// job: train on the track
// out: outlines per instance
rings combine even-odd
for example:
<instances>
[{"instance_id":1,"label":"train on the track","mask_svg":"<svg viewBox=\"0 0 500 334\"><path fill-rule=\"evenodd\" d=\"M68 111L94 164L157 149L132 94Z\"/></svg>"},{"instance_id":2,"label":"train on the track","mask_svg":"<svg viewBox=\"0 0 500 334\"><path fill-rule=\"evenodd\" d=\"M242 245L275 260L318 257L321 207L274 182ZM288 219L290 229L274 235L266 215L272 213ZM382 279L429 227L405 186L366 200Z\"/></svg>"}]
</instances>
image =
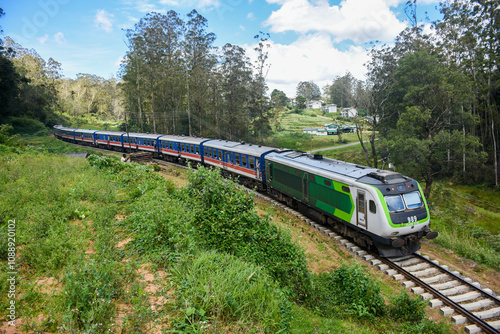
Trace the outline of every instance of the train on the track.
<instances>
[{"instance_id":1,"label":"train on the track","mask_svg":"<svg viewBox=\"0 0 500 334\"><path fill-rule=\"evenodd\" d=\"M236 177L244 184L267 194L341 234L352 238L357 244L369 249L376 250L381 256L388 257L401 256L415 252L420 248L420 240L424 237L431 239L437 237L438 233L430 230L430 217L429 210L420 185L416 181L397 172L382 170L286 149L280 149L241 142L183 136L75 129L57 125L53 127L56 138L78 144L123 152L148 151L155 157L176 163L219 167L224 175Z\"/></svg>"}]
</instances>

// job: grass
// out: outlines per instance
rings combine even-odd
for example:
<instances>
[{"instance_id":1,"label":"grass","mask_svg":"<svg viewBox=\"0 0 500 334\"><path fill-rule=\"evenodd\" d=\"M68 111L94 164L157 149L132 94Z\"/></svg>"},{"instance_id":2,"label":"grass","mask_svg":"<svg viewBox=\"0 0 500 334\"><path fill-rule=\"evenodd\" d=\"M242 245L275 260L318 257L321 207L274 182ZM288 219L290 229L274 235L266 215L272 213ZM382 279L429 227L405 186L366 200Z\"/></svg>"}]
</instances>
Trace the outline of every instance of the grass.
<instances>
[{"instance_id":1,"label":"grass","mask_svg":"<svg viewBox=\"0 0 500 334\"><path fill-rule=\"evenodd\" d=\"M438 182L433 188L433 192L429 201L434 228L440 231L440 236L433 241L436 244L453 251L458 255L472 260L495 270L500 270L500 243L499 228L497 222L499 203L498 191L474 186L456 186L449 182Z\"/></svg>"},{"instance_id":2,"label":"grass","mask_svg":"<svg viewBox=\"0 0 500 334\"><path fill-rule=\"evenodd\" d=\"M7 154L0 156L0 191L8 196L0 197L0 228L4 231L8 218L17 220L19 314L24 318L24 331L67 332L88 333L105 331L131 333L159 330L196 333L210 328L221 332L279 332L298 333L351 331L355 333L399 332L388 316L373 314L380 323L378 327L362 316L367 311L357 306L364 297L343 308L341 299L335 302L337 307L333 313L323 312L328 303L316 303L307 295L297 295L294 289L311 277L318 277L320 286L336 272L334 268L320 276L309 272L304 277L305 259L290 233L277 227L267 218L259 218L249 195L234 187L230 181L221 179L203 170L190 175L190 187L179 189L150 167L133 164L121 164L117 158L93 157L89 161L29 150L20 154ZM214 221L203 221L203 203L212 200L215 209L222 205L224 216ZM367 283L364 269L358 268L351 273L350 265L344 269L345 283L352 274ZM1 271L0 293L6 295L6 273ZM326 290L317 289L314 299L325 300ZM0 301L0 315L5 316L8 300ZM213 232L201 231L200 224L210 224ZM212 190L228 186L222 196ZM374 293L378 297L378 281L374 281ZM0 265L5 266L6 256L2 253ZM245 220L237 220L243 211ZM372 293L367 300L377 300ZM54 281L52 287L45 282Z\"/></svg>"}]
</instances>

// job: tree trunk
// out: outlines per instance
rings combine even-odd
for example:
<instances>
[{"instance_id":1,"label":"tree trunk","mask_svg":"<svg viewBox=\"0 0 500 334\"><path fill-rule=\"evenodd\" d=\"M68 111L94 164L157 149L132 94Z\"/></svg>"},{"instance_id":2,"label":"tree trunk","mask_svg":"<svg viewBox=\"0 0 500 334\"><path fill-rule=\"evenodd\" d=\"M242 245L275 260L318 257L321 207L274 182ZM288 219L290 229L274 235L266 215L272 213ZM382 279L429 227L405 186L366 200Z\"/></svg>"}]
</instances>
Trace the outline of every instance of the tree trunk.
<instances>
[{"instance_id":1,"label":"tree trunk","mask_svg":"<svg viewBox=\"0 0 500 334\"><path fill-rule=\"evenodd\" d=\"M152 113L153 129L153 133L156 133L156 124L155 109L154 92L154 82L152 76L151 79L151 101Z\"/></svg>"}]
</instances>

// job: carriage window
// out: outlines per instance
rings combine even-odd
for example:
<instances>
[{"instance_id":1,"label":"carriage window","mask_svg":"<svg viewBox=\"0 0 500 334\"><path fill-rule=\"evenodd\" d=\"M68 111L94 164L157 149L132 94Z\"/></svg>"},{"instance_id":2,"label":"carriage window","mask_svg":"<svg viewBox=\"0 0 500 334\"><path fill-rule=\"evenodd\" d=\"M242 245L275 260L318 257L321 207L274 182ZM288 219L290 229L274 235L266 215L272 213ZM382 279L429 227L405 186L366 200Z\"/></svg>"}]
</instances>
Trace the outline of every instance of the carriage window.
<instances>
[{"instance_id":1,"label":"carriage window","mask_svg":"<svg viewBox=\"0 0 500 334\"><path fill-rule=\"evenodd\" d=\"M255 157L251 156L249 158L249 163L250 169L254 169L255 167Z\"/></svg>"},{"instance_id":2,"label":"carriage window","mask_svg":"<svg viewBox=\"0 0 500 334\"><path fill-rule=\"evenodd\" d=\"M375 214L376 212L376 206L374 201L372 200L370 200L369 203L369 208L370 212Z\"/></svg>"},{"instance_id":3,"label":"carriage window","mask_svg":"<svg viewBox=\"0 0 500 334\"><path fill-rule=\"evenodd\" d=\"M235 157L235 165L238 165L239 167L240 163L240 154L238 153L234 153Z\"/></svg>"},{"instance_id":4,"label":"carriage window","mask_svg":"<svg viewBox=\"0 0 500 334\"><path fill-rule=\"evenodd\" d=\"M208 149L206 146L204 149L204 156L208 156Z\"/></svg>"},{"instance_id":5,"label":"carriage window","mask_svg":"<svg viewBox=\"0 0 500 334\"><path fill-rule=\"evenodd\" d=\"M199 147L198 145L195 145L195 150L196 154L200 155L198 154L200 154Z\"/></svg>"},{"instance_id":6,"label":"carriage window","mask_svg":"<svg viewBox=\"0 0 500 334\"><path fill-rule=\"evenodd\" d=\"M241 156L242 162L242 166L246 168L248 168L247 161L247 155L243 155Z\"/></svg>"}]
</instances>

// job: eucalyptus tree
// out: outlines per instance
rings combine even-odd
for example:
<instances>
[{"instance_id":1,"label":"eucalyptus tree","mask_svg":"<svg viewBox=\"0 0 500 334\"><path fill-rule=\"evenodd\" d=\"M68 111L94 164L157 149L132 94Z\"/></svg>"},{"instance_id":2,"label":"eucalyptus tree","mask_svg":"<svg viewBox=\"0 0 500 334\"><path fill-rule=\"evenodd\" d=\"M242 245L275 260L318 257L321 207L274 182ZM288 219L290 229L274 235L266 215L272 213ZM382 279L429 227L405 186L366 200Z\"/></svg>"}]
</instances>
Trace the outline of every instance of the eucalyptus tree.
<instances>
[{"instance_id":1,"label":"eucalyptus tree","mask_svg":"<svg viewBox=\"0 0 500 334\"><path fill-rule=\"evenodd\" d=\"M498 88L500 84L500 8L497 1L487 0L457 0L443 3L441 9L444 16L443 20L435 25L440 38L437 43L441 51L447 58L450 64L466 74L472 83L475 97L472 107L472 113L479 116L480 122L477 130L482 144L489 153L491 162L494 167L495 183L498 187L498 156L497 158L499 132L498 128L500 95ZM475 128L471 132L475 135Z\"/></svg>"},{"instance_id":2,"label":"eucalyptus tree","mask_svg":"<svg viewBox=\"0 0 500 334\"><path fill-rule=\"evenodd\" d=\"M245 140L248 136L248 125L250 122L248 112L249 90L252 79L252 72L250 62L243 48L239 46L230 44L225 44L222 49L220 70L222 77L222 84L223 108L224 112L223 117L227 135L222 132L222 135L230 140Z\"/></svg>"},{"instance_id":3,"label":"eucalyptus tree","mask_svg":"<svg viewBox=\"0 0 500 334\"><path fill-rule=\"evenodd\" d=\"M341 77L339 76L335 77L331 85L325 87L325 94L329 96L332 103L335 103L339 107L343 108L348 107L352 107L354 99L354 92L357 80L354 78L350 72L348 72Z\"/></svg>"},{"instance_id":4,"label":"eucalyptus tree","mask_svg":"<svg viewBox=\"0 0 500 334\"><path fill-rule=\"evenodd\" d=\"M131 89L134 82L139 97L144 89L147 93L149 103L145 105L151 110L152 132L157 133L157 115L158 105L165 105L162 100L167 100L167 96L173 98L169 88L177 86L175 84L165 86L164 81L170 82L178 80L180 67L178 63L181 59L181 39L183 34L184 24L175 11L169 11L166 15L154 12L148 14L137 23L134 30L127 30L127 36L129 48L122 73L124 79L130 83L124 87ZM143 105L139 98L137 107L141 110ZM172 127L175 128L176 119L174 114ZM177 101L171 104L173 115L175 109L172 105ZM135 80L128 75L133 73Z\"/></svg>"},{"instance_id":5,"label":"eucalyptus tree","mask_svg":"<svg viewBox=\"0 0 500 334\"><path fill-rule=\"evenodd\" d=\"M303 96L309 101L313 99L316 99L321 97L321 91L318 85L316 84L312 81L302 81L297 85L296 92L298 96Z\"/></svg>"},{"instance_id":6,"label":"eucalyptus tree","mask_svg":"<svg viewBox=\"0 0 500 334\"><path fill-rule=\"evenodd\" d=\"M185 63L187 96L186 100L187 106L189 134L193 135L192 127L191 112L192 110L197 119L198 124L197 136L203 136L203 124L210 124L210 120L204 118L209 109L208 104L210 92L210 78L216 62L216 58L213 52L214 48L213 44L216 38L215 34L206 31L207 25L207 19L194 10L188 14L188 19L183 47Z\"/></svg>"},{"instance_id":7,"label":"eucalyptus tree","mask_svg":"<svg viewBox=\"0 0 500 334\"><path fill-rule=\"evenodd\" d=\"M270 112L272 106L269 99L266 95L268 88L266 80L270 65L267 61L269 55L268 50L271 45L269 41L270 35L267 33L260 32L253 38L259 41L254 49L257 54L257 58L254 63L253 70L253 78L250 89L250 99L249 108L251 123L251 128L254 138L258 139L261 143L264 141L264 137L270 134L272 131L270 124L271 113Z\"/></svg>"}]
</instances>

